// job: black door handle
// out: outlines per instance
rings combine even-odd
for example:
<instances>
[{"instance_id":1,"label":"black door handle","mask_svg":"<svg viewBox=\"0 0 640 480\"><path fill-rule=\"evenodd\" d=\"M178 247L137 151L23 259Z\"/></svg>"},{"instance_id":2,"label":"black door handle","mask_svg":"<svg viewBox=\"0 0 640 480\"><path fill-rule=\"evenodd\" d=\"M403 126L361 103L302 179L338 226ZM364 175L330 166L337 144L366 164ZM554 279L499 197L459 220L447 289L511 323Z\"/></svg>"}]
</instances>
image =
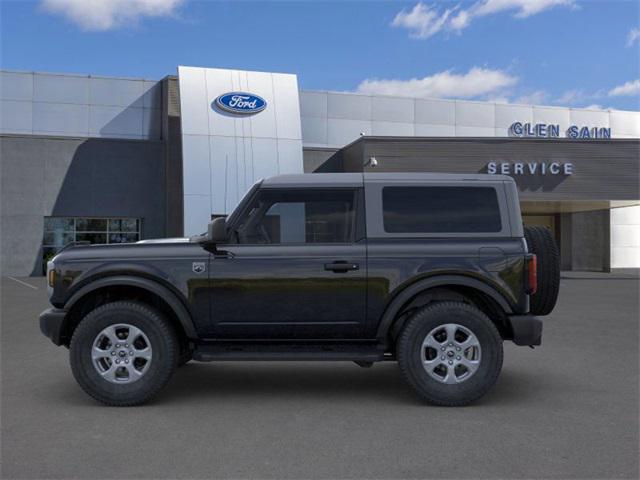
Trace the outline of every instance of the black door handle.
<instances>
[{"instance_id":1,"label":"black door handle","mask_svg":"<svg viewBox=\"0 0 640 480\"><path fill-rule=\"evenodd\" d=\"M323 268L328 271L332 271L338 273L345 273L349 271L359 270L359 265L356 263L351 263L344 261L336 261L331 263L326 263Z\"/></svg>"}]
</instances>

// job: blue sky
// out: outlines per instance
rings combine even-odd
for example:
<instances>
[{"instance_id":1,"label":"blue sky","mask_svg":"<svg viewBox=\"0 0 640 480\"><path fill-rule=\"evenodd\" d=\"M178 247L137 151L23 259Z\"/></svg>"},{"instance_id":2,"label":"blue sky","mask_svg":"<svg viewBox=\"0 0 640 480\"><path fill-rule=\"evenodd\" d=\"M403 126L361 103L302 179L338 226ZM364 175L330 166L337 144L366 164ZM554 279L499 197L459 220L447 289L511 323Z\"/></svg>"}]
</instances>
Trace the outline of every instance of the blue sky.
<instances>
[{"instance_id":1,"label":"blue sky","mask_svg":"<svg viewBox=\"0 0 640 480\"><path fill-rule=\"evenodd\" d=\"M640 1L519 0L344 2L276 2L160 0L69 0L1 1L1 66L5 69L151 78L155 80L176 72L177 65L207 66L297 73L302 89L355 91L431 97L464 98L510 102L640 110Z\"/></svg>"}]
</instances>

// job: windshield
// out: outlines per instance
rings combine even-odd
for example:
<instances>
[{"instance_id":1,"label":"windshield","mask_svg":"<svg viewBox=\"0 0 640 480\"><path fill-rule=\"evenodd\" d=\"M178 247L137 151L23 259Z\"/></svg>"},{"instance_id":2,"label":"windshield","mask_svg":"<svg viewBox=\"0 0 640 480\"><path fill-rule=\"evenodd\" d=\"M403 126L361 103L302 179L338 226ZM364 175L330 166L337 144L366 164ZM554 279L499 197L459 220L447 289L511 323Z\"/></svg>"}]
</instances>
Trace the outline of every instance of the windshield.
<instances>
[{"instance_id":1,"label":"windshield","mask_svg":"<svg viewBox=\"0 0 640 480\"><path fill-rule=\"evenodd\" d=\"M233 212L228 216L226 221L227 225L232 225L236 221L238 216L242 210L245 204L252 196L258 189L263 180L264 179L260 179L249 189Z\"/></svg>"}]
</instances>

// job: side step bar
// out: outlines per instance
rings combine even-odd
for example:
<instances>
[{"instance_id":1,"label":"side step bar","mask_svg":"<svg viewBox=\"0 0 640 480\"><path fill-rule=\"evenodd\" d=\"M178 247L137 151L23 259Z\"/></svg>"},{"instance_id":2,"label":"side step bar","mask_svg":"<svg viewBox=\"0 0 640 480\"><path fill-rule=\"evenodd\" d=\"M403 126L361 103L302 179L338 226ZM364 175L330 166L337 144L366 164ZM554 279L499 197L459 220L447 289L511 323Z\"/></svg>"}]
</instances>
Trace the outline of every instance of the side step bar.
<instances>
[{"instance_id":1,"label":"side step bar","mask_svg":"<svg viewBox=\"0 0 640 480\"><path fill-rule=\"evenodd\" d=\"M291 344L279 343L275 344L247 343L238 344L234 342L220 343L214 343L197 345L193 355L194 360L207 362L208 361L351 361L374 362L394 359L390 354L385 355L383 348L377 344Z\"/></svg>"}]
</instances>

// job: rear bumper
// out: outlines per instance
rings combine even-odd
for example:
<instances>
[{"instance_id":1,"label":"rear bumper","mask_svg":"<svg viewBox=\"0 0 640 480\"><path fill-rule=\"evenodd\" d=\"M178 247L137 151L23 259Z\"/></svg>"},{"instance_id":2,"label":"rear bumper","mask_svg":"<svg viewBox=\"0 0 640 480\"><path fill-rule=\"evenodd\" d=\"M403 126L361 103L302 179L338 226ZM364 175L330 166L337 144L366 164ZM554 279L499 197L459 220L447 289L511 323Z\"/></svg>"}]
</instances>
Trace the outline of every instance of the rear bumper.
<instances>
[{"instance_id":1,"label":"rear bumper","mask_svg":"<svg viewBox=\"0 0 640 480\"><path fill-rule=\"evenodd\" d=\"M516 315L509 317L509 320L513 334L513 341L516 345L525 346L537 346L542 344L542 331L543 327L542 320L532 315Z\"/></svg>"},{"instance_id":2,"label":"rear bumper","mask_svg":"<svg viewBox=\"0 0 640 480\"><path fill-rule=\"evenodd\" d=\"M39 317L40 331L56 345L62 345L64 340L63 336L64 332L65 319L67 314L66 310L51 308L42 312Z\"/></svg>"}]
</instances>

